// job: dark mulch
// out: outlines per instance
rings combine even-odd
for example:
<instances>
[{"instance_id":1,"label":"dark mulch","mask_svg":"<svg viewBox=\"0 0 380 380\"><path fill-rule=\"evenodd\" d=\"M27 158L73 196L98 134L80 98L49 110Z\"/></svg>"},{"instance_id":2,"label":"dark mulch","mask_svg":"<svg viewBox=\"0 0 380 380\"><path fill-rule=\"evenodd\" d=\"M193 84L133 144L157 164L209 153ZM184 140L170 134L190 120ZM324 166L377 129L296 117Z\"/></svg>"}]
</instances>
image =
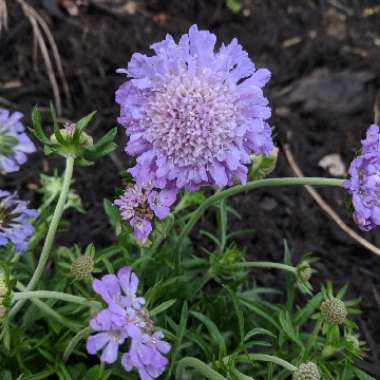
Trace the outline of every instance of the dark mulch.
<instances>
[{"instance_id":1,"label":"dark mulch","mask_svg":"<svg viewBox=\"0 0 380 380\"><path fill-rule=\"evenodd\" d=\"M226 9L224 1L159 0L138 2L139 8L135 14L115 14L105 1L94 1L76 17L70 17L51 0L29 1L48 23L57 42L72 95L71 102L64 98L63 117L74 119L94 109L98 110L97 123L92 128L96 137L115 125L118 109L114 102L114 91L123 79L115 74L115 68L125 66L134 51L147 51L149 43L161 39L168 32L178 37L193 23L212 30L225 42L237 37L258 65L269 67L274 74L267 93L275 110L271 121L276 128L278 146L288 142L305 175L327 175L317 164L325 154L339 153L346 164L351 160L368 125L373 119L372 107L380 76L380 2L375 0L294 0L244 0L244 10L235 15ZM240 241L252 257L280 259L282 252L282 240L287 239L297 258L308 251L320 257L315 284L331 279L337 286L349 283L351 295L362 297L364 313L361 318L361 326L372 352L369 357L373 374L380 376L380 328L378 323L380 303L380 260L347 237L315 204L303 189L276 189L259 191L235 198L233 203L242 214L242 220L234 223L233 228L254 228L257 233ZM35 103L46 107L53 95L41 55L34 59L32 28L15 0L9 1L10 29L0 37L0 105L14 107L28 114ZM82 196L87 213L83 215L70 214L75 227L60 239L66 244L75 242L83 244L93 241L99 246L112 242L112 235L102 211L102 198L113 196L115 187L120 186L119 169L127 164L121 148L113 158L106 158L92 167L77 170L75 186ZM52 163L39 154L31 159L21 172L7 177L6 187L15 186L35 201L37 196L33 191L40 172L50 170ZM350 216L345 212L343 191L325 188L321 194L351 226ZM279 176L293 175L282 153L275 174ZM274 274L263 276L260 271L257 282L276 285ZM380 246L379 232L365 234L369 240ZM123 141L122 129L118 140Z\"/></svg>"}]
</instances>

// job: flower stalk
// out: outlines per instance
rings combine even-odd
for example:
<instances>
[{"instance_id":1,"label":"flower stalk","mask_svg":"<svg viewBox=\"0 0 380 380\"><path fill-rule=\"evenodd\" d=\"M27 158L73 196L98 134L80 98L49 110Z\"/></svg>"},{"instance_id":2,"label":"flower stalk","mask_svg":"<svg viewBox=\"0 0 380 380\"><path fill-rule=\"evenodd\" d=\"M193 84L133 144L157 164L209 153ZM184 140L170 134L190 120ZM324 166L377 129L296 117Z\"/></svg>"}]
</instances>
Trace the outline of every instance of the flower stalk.
<instances>
[{"instance_id":1,"label":"flower stalk","mask_svg":"<svg viewBox=\"0 0 380 380\"><path fill-rule=\"evenodd\" d=\"M342 187L344 180L333 178L311 177L285 177L283 178L273 178L250 181L243 185L238 185L216 193L204 201L194 212L182 230L178 239L174 252L177 252L177 267L179 268L181 248L184 238L190 233L192 229L206 210L213 204L217 202L237 194L247 191L260 188L269 187L296 186L312 185L313 186L325 186Z\"/></svg>"},{"instance_id":2,"label":"flower stalk","mask_svg":"<svg viewBox=\"0 0 380 380\"><path fill-rule=\"evenodd\" d=\"M72 303L83 305L87 305L90 307L94 307L101 308L101 303L95 301L89 300L83 297L65 293L61 292L53 291L38 290L34 291L26 291L18 292L13 294L13 301L33 299L37 298L38 299L46 298L49 299L54 299Z\"/></svg>"},{"instance_id":3,"label":"flower stalk","mask_svg":"<svg viewBox=\"0 0 380 380\"><path fill-rule=\"evenodd\" d=\"M74 166L75 156L71 154L66 155L66 166L62 185L62 189L51 221L36 269L26 288L29 292L34 289L41 277L45 269L58 227L63 213L71 182ZM26 302L26 299L20 299L13 307L8 316L13 318Z\"/></svg>"}]
</instances>

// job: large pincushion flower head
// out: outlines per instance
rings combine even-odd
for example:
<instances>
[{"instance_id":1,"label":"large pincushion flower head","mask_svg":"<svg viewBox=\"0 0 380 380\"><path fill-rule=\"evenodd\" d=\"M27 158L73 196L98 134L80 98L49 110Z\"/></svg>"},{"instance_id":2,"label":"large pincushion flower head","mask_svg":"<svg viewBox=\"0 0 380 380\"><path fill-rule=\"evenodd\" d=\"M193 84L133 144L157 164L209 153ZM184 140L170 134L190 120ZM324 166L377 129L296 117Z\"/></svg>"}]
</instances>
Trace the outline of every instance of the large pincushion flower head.
<instances>
[{"instance_id":1,"label":"large pincushion flower head","mask_svg":"<svg viewBox=\"0 0 380 380\"><path fill-rule=\"evenodd\" d=\"M380 225L380 139L379 126L374 124L370 126L367 132L366 139L362 140L362 149L361 154L354 159L351 164L349 169L350 179L344 183L344 187L352 194L352 198L354 209L353 217L359 228L364 231L368 231Z\"/></svg>"},{"instance_id":2,"label":"large pincushion flower head","mask_svg":"<svg viewBox=\"0 0 380 380\"><path fill-rule=\"evenodd\" d=\"M11 114L9 110L0 108L0 171L7 173L19 170L20 166L27 161L27 155L36 151L35 146L25 132L25 128L21 122L22 114L18 112Z\"/></svg>"},{"instance_id":3,"label":"large pincushion flower head","mask_svg":"<svg viewBox=\"0 0 380 380\"><path fill-rule=\"evenodd\" d=\"M272 113L267 100L263 95L262 88L270 78L270 72L266 69L257 69L235 38L226 47L223 43L219 50L215 51L216 36L208 31L200 31L194 24L186 35L181 36L178 45L169 34L163 41L150 46L156 54L150 57L139 53L134 54L126 69L119 69L118 72L127 74L130 79L119 88L116 94L116 101L121 107L121 114L118 120L126 129L127 134L130 138L125 151L136 158L136 166L129 170L139 185L144 187L148 182L159 188L173 187L177 189L184 188L189 191L196 191L201 185L210 184L220 187L247 180L247 169L246 164L250 163L250 154L269 154L272 149L271 129L266 121Z\"/></svg>"}]
</instances>

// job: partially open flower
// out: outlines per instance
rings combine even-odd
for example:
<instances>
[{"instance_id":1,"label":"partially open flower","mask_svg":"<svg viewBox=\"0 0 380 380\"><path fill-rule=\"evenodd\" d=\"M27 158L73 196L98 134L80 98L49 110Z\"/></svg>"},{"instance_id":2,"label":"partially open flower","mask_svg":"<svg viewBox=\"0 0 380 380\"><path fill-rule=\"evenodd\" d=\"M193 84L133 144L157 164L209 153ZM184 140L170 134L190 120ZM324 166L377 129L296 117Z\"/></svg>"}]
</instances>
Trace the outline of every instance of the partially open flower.
<instances>
[{"instance_id":1,"label":"partially open flower","mask_svg":"<svg viewBox=\"0 0 380 380\"><path fill-rule=\"evenodd\" d=\"M379 126L375 125L371 125L367 132L366 139L362 140L362 149L361 154L352 161L349 171L350 179L344 183L344 187L352 194L352 198L354 210L353 217L357 225L364 231L368 231L380 225L380 139Z\"/></svg>"},{"instance_id":2,"label":"partially open flower","mask_svg":"<svg viewBox=\"0 0 380 380\"><path fill-rule=\"evenodd\" d=\"M322 303L320 308L323 318L328 322L335 325L340 325L344 323L347 317L347 309L344 302L339 299L334 297L326 300Z\"/></svg>"},{"instance_id":3,"label":"partially open flower","mask_svg":"<svg viewBox=\"0 0 380 380\"><path fill-rule=\"evenodd\" d=\"M30 221L31 218L35 218L38 214L37 210L29 209L27 206L27 202L20 200L17 194L0 190L0 246L4 246L10 243L14 245L16 251L23 252L27 249L27 245L30 238L34 234L34 229Z\"/></svg>"},{"instance_id":4,"label":"partially open flower","mask_svg":"<svg viewBox=\"0 0 380 380\"><path fill-rule=\"evenodd\" d=\"M271 73L266 69L257 69L235 38L229 45L222 45L219 51L215 51L216 36L208 31L200 31L194 24L177 44L169 34L164 40L151 46L156 54L150 57L137 53L133 55L127 69L121 69L117 72L127 74L131 79L122 85L116 93L116 101L121 107L121 114L118 120L126 129L127 135L131 137L125 151L137 158L137 164L130 171L138 184L144 187L149 182L160 188L174 187L178 189L184 188L189 191L196 191L201 185L210 184L220 187L246 181L248 170L246 165L250 163L250 154L270 154L272 150L271 128L266 121L271 116L271 110L261 88L269 81Z\"/></svg>"},{"instance_id":5,"label":"partially open flower","mask_svg":"<svg viewBox=\"0 0 380 380\"><path fill-rule=\"evenodd\" d=\"M23 116L20 112L16 112L12 114L8 110L0 108L0 171L7 173L19 170L20 166L26 162L28 154L35 152L36 148L25 132L24 126L20 121Z\"/></svg>"},{"instance_id":6,"label":"partially open flower","mask_svg":"<svg viewBox=\"0 0 380 380\"><path fill-rule=\"evenodd\" d=\"M119 207L122 218L130 223L133 228L135 237L142 242L146 241L152 230L152 220L155 214L160 219L165 218L170 212L170 207L174 202L176 198L175 191L165 190L160 191L160 192L148 189L146 190L137 185L129 185L121 197L113 202L114 204Z\"/></svg>"},{"instance_id":7,"label":"partially open flower","mask_svg":"<svg viewBox=\"0 0 380 380\"><path fill-rule=\"evenodd\" d=\"M320 380L321 378L319 371L319 370L316 364L312 362L307 362L309 363L304 363L299 366L298 370L293 373L292 379L295 380Z\"/></svg>"}]
</instances>

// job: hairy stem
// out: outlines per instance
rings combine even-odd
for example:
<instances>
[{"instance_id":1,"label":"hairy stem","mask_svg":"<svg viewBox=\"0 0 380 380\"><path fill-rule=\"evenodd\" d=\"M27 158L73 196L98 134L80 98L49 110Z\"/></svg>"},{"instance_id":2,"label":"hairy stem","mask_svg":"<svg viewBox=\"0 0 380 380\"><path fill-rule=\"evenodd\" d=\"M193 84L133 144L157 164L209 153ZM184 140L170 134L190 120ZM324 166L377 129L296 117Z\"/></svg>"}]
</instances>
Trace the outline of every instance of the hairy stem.
<instances>
[{"instance_id":1,"label":"hairy stem","mask_svg":"<svg viewBox=\"0 0 380 380\"><path fill-rule=\"evenodd\" d=\"M344 181L345 180L331 178L309 177L287 177L283 178L274 178L255 180L242 185L238 185L216 193L204 201L194 212L182 230L178 239L174 250L177 254L177 266L179 267L181 251L181 247L184 239L187 236L203 214L211 205L219 201L240 193L251 190L260 188L269 187L296 186L312 185L315 186L328 186L341 187Z\"/></svg>"},{"instance_id":2,"label":"hairy stem","mask_svg":"<svg viewBox=\"0 0 380 380\"><path fill-rule=\"evenodd\" d=\"M297 270L295 267L288 265L280 263L260 261L256 262L255 261L251 262L246 262L233 264L228 266L229 269L233 269L254 268L276 269L287 271L295 275L297 275Z\"/></svg>"},{"instance_id":3,"label":"hairy stem","mask_svg":"<svg viewBox=\"0 0 380 380\"><path fill-rule=\"evenodd\" d=\"M54 240L57 229L63 213L69 190L73 172L75 157L74 155L68 155L66 158L66 166L60 195L51 221L36 269L26 288L30 291L34 289L41 277L45 269ZM17 302L10 311L9 317L14 317L27 300L23 299Z\"/></svg>"},{"instance_id":4,"label":"hairy stem","mask_svg":"<svg viewBox=\"0 0 380 380\"><path fill-rule=\"evenodd\" d=\"M15 301L22 300L35 299L35 298L39 299L43 298L60 300L62 301L74 303L82 305L97 306L101 307L100 303L96 301L87 300L87 299L83 297L56 291L48 291L42 290L30 291L26 291L15 293L13 295L13 300Z\"/></svg>"},{"instance_id":5,"label":"hairy stem","mask_svg":"<svg viewBox=\"0 0 380 380\"><path fill-rule=\"evenodd\" d=\"M240 355L236 357L231 358L233 357L226 356L228 357L223 358L223 361L226 365L230 360L234 360L236 362L251 362L256 361L267 362L275 364L280 366L292 372L296 371L297 367L286 361L278 357L270 355L264 354L248 354L244 355Z\"/></svg>"}]
</instances>

